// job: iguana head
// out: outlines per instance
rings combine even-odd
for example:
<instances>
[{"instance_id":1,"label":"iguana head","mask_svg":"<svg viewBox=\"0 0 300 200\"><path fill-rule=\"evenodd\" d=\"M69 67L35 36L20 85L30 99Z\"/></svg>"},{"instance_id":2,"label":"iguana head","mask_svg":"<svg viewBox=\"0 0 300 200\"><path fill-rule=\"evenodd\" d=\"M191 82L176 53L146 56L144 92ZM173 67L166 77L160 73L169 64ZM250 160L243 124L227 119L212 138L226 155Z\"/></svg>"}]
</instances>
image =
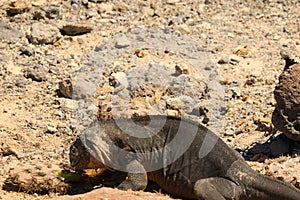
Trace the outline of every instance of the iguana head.
<instances>
[{"instance_id":1,"label":"iguana head","mask_svg":"<svg viewBox=\"0 0 300 200\"><path fill-rule=\"evenodd\" d=\"M100 161L96 159L91 155L83 144L79 137L71 146L69 155L71 166L75 168L76 171L80 171L84 169L93 169L104 168L104 166Z\"/></svg>"}]
</instances>

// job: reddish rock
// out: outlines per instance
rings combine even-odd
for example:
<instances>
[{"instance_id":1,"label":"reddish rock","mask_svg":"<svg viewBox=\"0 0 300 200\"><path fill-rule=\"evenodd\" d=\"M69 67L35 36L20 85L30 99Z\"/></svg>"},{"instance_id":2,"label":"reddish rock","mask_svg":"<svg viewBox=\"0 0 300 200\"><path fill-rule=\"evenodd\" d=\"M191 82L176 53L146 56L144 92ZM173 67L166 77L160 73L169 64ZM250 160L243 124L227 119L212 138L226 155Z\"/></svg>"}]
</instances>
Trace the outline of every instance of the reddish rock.
<instances>
[{"instance_id":1,"label":"reddish rock","mask_svg":"<svg viewBox=\"0 0 300 200\"><path fill-rule=\"evenodd\" d=\"M282 73L279 78L279 83L275 86L274 96L277 103L276 107L273 113L272 121L276 128L285 134L289 138L293 140L300 141L300 75L299 77L300 71L300 64L296 64L291 58L284 55L283 57L286 61L286 65Z\"/></svg>"}]
</instances>

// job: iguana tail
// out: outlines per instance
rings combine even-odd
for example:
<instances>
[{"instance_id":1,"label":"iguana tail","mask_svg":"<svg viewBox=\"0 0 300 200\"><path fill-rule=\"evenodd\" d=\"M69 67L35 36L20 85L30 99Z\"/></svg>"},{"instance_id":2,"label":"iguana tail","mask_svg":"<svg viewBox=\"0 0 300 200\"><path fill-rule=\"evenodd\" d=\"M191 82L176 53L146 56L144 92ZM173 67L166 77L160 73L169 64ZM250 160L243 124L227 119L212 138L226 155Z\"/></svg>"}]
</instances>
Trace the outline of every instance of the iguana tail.
<instances>
[{"instance_id":1,"label":"iguana tail","mask_svg":"<svg viewBox=\"0 0 300 200\"><path fill-rule=\"evenodd\" d=\"M289 184L264 175L258 174L257 173L254 177L254 182L250 184L250 188L247 192L249 196L260 197L257 199L280 200L300 200L300 190L296 189L296 188Z\"/></svg>"},{"instance_id":2,"label":"iguana tail","mask_svg":"<svg viewBox=\"0 0 300 200\"><path fill-rule=\"evenodd\" d=\"M245 199L250 200L254 199L267 200L300 200L300 190L297 189L290 184L275 179L258 173L255 171L243 161L235 161L232 165L228 171L228 176L243 187L245 192Z\"/></svg>"}]
</instances>

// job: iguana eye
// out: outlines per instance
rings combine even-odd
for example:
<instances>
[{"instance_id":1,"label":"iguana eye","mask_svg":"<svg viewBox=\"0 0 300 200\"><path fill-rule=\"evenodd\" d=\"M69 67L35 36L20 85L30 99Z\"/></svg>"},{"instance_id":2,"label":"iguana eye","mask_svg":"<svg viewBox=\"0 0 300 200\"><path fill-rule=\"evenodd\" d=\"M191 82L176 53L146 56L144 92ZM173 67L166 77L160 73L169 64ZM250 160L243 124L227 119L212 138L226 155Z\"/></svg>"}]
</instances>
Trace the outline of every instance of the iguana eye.
<instances>
[{"instance_id":1,"label":"iguana eye","mask_svg":"<svg viewBox=\"0 0 300 200\"><path fill-rule=\"evenodd\" d=\"M71 156L77 157L78 155L79 157L79 151L75 146L71 146L70 152Z\"/></svg>"}]
</instances>

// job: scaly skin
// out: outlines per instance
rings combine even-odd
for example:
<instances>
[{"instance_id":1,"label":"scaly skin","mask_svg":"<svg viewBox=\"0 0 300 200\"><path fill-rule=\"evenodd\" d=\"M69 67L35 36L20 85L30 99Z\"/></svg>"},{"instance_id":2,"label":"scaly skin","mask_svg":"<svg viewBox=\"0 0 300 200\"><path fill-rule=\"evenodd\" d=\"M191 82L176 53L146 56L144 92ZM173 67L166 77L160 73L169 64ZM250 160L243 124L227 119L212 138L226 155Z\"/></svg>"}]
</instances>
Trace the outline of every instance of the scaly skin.
<instances>
[{"instance_id":1,"label":"scaly skin","mask_svg":"<svg viewBox=\"0 0 300 200\"><path fill-rule=\"evenodd\" d=\"M151 124L149 117L143 117L135 118L134 123L129 119L121 119L116 122L114 120L110 120L103 122L96 122L82 132L80 136L70 148L70 158L71 164L76 170L80 170L88 168L111 168L123 171L128 171L128 178L117 187L124 190L130 189L135 190L143 190L147 185L147 180L151 180L155 182L168 192L179 197L193 199L214 200L237 199L249 200L253 199L268 200L300 200L300 191L288 184L260 174L251 169L241 156L227 145L212 132L203 126L195 122L189 120L172 117L168 117L164 123L164 116L151 116ZM152 137L139 138L129 135L132 133L138 134L139 130L134 125L143 126L148 126L141 132ZM211 151L200 158L199 153L202 145ZM152 134L157 132L156 127L160 127L158 134ZM149 152L157 151L150 156ZM187 149L181 148L188 144ZM135 153L140 154L128 154L128 152ZM165 163L169 160L173 161L169 163ZM205 146L207 143L212 145ZM175 137L180 136L178 140Z\"/></svg>"}]
</instances>

